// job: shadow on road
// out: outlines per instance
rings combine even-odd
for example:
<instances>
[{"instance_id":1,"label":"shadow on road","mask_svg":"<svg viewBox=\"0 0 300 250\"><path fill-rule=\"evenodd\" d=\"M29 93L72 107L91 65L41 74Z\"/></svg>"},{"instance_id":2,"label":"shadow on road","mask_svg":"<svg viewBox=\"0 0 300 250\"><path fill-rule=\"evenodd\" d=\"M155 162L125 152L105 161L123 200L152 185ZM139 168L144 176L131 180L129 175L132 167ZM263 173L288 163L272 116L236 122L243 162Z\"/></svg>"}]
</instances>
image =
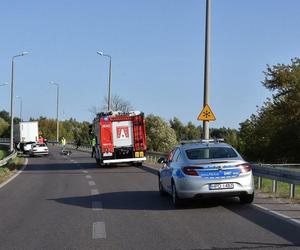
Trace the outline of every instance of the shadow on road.
<instances>
[{"instance_id":1,"label":"shadow on road","mask_svg":"<svg viewBox=\"0 0 300 250\"><path fill-rule=\"evenodd\" d=\"M282 219L283 218L278 219L278 217L267 212L253 205L241 206L235 206L231 204L224 205L224 207L238 215L259 226L287 240L292 243L293 243L292 247L300 247L300 225L295 224L291 223L286 220ZM284 245L282 246L271 246L270 248L277 248L288 247ZM265 246L265 248L267 247L269 246Z\"/></svg>"},{"instance_id":2,"label":"shadow on road","mask_svg":"<svg viewBox=\"0 0 300 250\"><path fill-rule=\"evenodd\" d=\"M49 199L66 205L78 206L88 208L92 208L92 201L102 201L104 209L132 210L176 210L173 205L169 196L161 197L158 191L125 191L123 192L116 192L104 193L97 195L84 196L59 198L55 199ZM234 204L238 205L236 200L232 199L217 199L211 198L209 199L202 199L198 201L187 201L180 207L176 209L177 210L197 209L215 207L220 206L224 206L228 204Z\"/></svg>"}]
</instances>

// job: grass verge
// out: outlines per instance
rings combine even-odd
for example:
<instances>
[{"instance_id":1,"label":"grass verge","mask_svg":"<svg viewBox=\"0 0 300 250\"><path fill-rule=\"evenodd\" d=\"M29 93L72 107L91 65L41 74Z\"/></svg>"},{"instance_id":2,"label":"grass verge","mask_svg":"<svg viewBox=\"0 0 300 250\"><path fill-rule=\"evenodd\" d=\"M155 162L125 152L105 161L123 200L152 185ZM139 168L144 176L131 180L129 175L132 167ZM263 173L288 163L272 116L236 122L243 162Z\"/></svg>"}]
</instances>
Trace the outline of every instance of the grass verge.
<instances>
[{"instance_id":1,"label":"grass verge","mask_svg":"<svg viewBox=\"0 0 300 250\"><path fill-rule=\"evenodd\" d=\"M15 159L11 160L4 166L0 167L0 183L4 182L5 181L18 171L20 169L21 169L25 161L25 158L17 157Z\"/></svg>"},{"instance_id":2,"label":"grass verge","mask_svg":"<svg viewBox=\"0 0 300 250\"><path fill-rule=\"evenodd\" d=\"M8 151L3 149L0 149L0 160L1 160L7 156L8 155Z\"/></svg>"}]
</instances>

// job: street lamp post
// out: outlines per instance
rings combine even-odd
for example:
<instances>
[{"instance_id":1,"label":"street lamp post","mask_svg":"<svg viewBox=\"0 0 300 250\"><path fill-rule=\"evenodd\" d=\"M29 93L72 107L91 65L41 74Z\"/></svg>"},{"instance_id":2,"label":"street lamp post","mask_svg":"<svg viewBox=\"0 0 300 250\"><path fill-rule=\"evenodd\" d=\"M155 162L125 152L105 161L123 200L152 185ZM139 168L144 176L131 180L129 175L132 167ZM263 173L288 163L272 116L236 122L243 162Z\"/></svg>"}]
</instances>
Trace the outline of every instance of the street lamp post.
<instances>
[{"instance_id":1,"label":"street lamp post","mask_svg":"<svg viewBox=\"0 0 300 250\"><path fill-rule=\"evenodd\" d=\"M100 51L99 51L96 53L102 56L108 57L109 59L109 79L108 94L108 111L112 110L111 109L111 71L112 65L111 60L112 62L111 56Z\"/></svg>"},{"instance_id":2,"label":"street lamp post","mask_svg":"<svg viewBox=\"0 0 300 250\"><path fill-rule=\"evenodd\" d=\"M22 121L22 109L23 105L22 98L21 96L16 96L16 98L20 99L20 121Z\"/></svg>"},{"instance_id":3,"label":"street lamp post","mask_svg":"<svg viewBox=\"0 0 300 250\"><path fill-rule=\"evenodd\" d=\"M14 88L14 59L17 57L24 56L30 53L28 52L23 52L20 54L16 55L12 57L12 63L11 80L11 104L10 108L11 124L10 142L10 151L13 151L13 106Z\"/></svg>"},{"instance_id":4,"label":"street lamp post","mask_svg":"<svg viewBox=\"0 0 300 250\"><path fill-rule=\"evenodd\" d=\"M58 117L59 111L59 84L52 81L50 81L49 84L55 85L57 88L57 102L56 113L57 129L57 142L59 142L59 121Z\"/></svg>"}]
</instances>

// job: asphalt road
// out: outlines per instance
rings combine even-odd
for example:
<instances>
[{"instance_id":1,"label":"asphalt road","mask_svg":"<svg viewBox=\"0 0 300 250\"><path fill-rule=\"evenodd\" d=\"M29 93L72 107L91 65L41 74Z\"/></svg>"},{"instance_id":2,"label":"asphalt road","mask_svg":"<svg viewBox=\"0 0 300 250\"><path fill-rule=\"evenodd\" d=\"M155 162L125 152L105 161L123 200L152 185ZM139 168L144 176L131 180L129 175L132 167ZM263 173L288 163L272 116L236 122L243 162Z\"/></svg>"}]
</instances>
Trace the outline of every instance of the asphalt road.
<instances>
[{"instance_id":1,"label":"asphalt road","mask_svg":"<svg viewBox=\"0 0 300 250\"><path fill-rule=\"evenodd\" d=\"M47 157L29 158L29 162L25 170L15 179L0 189L0 249L131 249L286 249L300 249L300 226L286 221L252 205L240 205L237 199L217 199L203 200L194 204L190 203L179 209L173 209L170 197L160 197L157 188L157 176L145 168L122 166L116 166L99 169L87 153L73 151L72 156L61 156L57 148L50 148L51 154Z\"/></svg>"}]
</instances>

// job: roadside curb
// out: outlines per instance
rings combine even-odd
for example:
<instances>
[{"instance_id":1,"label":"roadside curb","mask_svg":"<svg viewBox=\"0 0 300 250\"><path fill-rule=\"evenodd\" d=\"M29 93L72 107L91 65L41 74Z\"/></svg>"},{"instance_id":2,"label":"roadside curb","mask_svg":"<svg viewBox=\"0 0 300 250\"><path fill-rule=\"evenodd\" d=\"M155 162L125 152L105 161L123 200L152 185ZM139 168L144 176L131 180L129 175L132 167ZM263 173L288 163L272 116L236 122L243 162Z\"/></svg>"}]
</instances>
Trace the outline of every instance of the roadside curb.
<instances>
[{"instance_id":1,"label":"roadside curb","mask_svg":"<svg viewBox=\"0 0 300 250\"><path fill-rule=\"evenodd\" d=\"M25 161L21 169L19 170L13 175L8 179L2 183L0 185L0 189L10 182L15 178L21 173L23 172L26 167L28 163L28 158L25 158Z\"/></svg>"},{"instance_id":2,"label":"roadside curb","mask_svg":"<svg viewBox=\"0 0 300 250\"><path fill-rule=\"evenodd\" d=\"M155 175L157 175L159 172L160 171L156 168L152 167L148 165L145 165L148 163L144 164L146 163L143 163L142 168L143 168L147 171Z\"/></svg>"}]
</instances>

